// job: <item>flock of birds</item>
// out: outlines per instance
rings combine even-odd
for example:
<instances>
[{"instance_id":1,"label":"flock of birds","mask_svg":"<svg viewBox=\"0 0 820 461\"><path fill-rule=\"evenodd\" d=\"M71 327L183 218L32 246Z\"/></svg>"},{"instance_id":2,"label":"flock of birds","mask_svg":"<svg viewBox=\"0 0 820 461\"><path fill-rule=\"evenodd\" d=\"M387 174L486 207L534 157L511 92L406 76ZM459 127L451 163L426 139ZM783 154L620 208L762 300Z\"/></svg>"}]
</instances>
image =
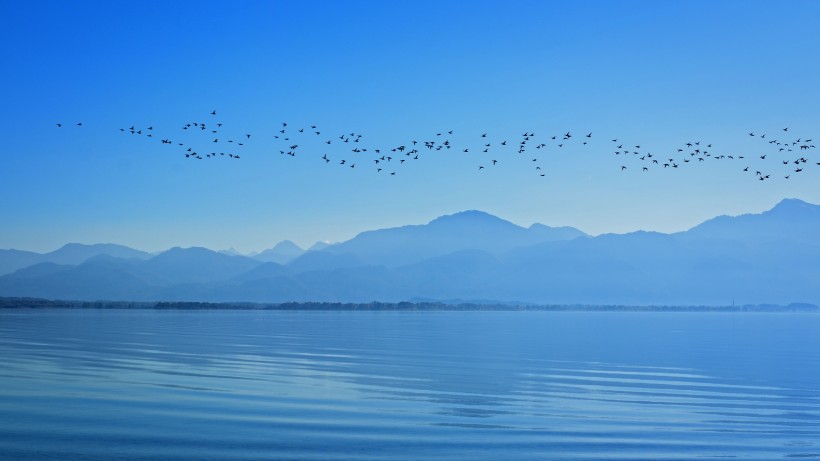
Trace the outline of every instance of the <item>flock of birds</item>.
<instances>
[{"instance_id":1,"label":"flock of birds","mask_svg":"<svg viewBox=\"0 0 820 461\"><path fill-rule=\"evenodd\" d=\"M474 168L479 171L493 168L513 157L527 162L536 176L547 177L543 157L548 151L559 152L573 148L590 149L593 132L575 134L569 131L542 136L528 130L510 139L491 136L487 133L473 136L471 140L454 140L454 130L443 130L422 138L411 139L385 147L369 144L363 134L355 132L326 135L315 125L293 126L284 121L265 134L242 132L238 134L227 132L214 109L205 118L180 125L176 134L161 134L151 126L120 127L119 131L130 136L156 141L182 154L186 159L199 160L222 158L240 159L249 145L267 141L267 147L282 156L295 157L306 151L322 163L350 169L370 168L379 174L396 175L405 164L418 161L426 156L444 152L460 153L475 158ZM617 164L621 172L632 171L648 172L655 169L677 169L692 164L720 161L732 161L739 164L738 170L760 181L780 177L787 179L802 173L813 163L820 167L820 161L810 161L808 156L815 147L811 138L790 136L789 128L781 128L777 138L749 131L748 136L760 141L757 154L715 152L712 143L693 140L662 154L655 154L637 144L624 142L615 137L607 140L612 154L622 159ZM56 123L57 128L63 128L63 123ZM84 127L81 121L76 127Z\"/></svg>"}]
</instances>

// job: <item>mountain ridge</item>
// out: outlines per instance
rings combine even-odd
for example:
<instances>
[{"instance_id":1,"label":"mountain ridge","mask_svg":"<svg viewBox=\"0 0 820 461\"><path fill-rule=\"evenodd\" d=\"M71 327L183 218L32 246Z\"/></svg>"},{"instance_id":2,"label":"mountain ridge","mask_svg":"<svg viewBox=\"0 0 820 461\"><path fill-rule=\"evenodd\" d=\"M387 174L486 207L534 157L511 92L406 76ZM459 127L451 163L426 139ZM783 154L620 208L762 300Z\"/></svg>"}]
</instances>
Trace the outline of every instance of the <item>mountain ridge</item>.
<instances>
[{"instance_id":1,"label":"mountain ridge","mask_svg":"<svg viewBox=\"0 0 820 461\"><path fill-rule=\"evenodd\" d=\"M259 302L321 301L332 302L396 302L412 299L489 299L505 302L542 303L724 305L728 302L782 304L820 301L820 206L789 198L764 212L712 218L686 231L670 234L648 231L590 236L572 228L554 228L536 223L526 228L475 209L443 216L426 223L363 232L347 241L303 253L285 264L217 252L202 247L172 248L145 259L118 257L103 252L72 265L41 261L0 277L0 295L92 300L101 299L144 301Z\"/></svg>"}]
</instances>

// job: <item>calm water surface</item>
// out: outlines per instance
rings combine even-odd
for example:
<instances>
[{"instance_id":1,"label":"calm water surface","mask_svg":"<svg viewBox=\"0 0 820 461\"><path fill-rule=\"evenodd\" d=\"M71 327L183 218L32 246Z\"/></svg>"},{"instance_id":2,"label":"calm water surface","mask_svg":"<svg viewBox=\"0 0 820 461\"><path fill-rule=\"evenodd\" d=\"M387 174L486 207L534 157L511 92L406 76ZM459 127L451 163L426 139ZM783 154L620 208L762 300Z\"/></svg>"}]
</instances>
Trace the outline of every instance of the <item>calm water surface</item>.
<instances>
[{"instance_id":1,"label":"calm water surface","mask_svg":"<svg viewBox=\"0 0 820 461\"><path fill-rule=\"evenodd\" d=\"M801 314L464 312L364 312L5 310L0 315L0 460L311 460L452 460L663 459L728 458L749 459L820 458L820 315Z\"/></svg>"}]
</instances>

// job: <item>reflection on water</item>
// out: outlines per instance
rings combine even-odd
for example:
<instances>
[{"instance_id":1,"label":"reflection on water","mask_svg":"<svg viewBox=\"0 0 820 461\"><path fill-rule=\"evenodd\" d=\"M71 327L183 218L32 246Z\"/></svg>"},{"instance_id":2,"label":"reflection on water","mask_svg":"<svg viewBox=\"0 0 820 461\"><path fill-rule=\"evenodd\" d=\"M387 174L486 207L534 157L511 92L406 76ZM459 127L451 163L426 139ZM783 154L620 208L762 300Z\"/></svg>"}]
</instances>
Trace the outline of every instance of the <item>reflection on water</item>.
<instances>
[{"instance_id":1,"label":"reflection on water","mask_svg":"<svg viewBox=\"0 0 820 461\"><path fill-rule=\"evenodd\" d=\"M499 459L651 459L820 457L820 316L805 314L465 312L362 312L7 310L0 317L0 459L112 460L117 459Z\"/></svg>"}]
</instances>

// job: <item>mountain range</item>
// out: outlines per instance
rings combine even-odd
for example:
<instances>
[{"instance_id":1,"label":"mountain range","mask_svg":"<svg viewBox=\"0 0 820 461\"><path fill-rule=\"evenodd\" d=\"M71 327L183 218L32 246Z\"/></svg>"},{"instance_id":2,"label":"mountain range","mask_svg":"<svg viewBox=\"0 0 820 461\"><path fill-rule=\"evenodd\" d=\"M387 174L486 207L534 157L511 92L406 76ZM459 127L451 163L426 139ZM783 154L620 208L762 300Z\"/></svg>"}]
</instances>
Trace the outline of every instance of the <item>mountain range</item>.
<instances>
[{"instance_id":1,"label":"mountain range","mask_svg":"<svg viewBox=\"0 0 820 461\"><path fill-rule=\"evenodd\" d=\"M173 248L155 255L114 244L82 245L73 243L47 254L0 249L0 296L82 300L253 302L319 301L341 302L404 301L555 303L659 305L718 305L756 303L820 302L820 206L788 198L764 213L716 217L683 232L668 234L647 231L591 236L571 227L550 227L538 223L525 228L481 211L466 211L437 218L428 223L362 232L348 241L332 245L318 244L306 251L287 240L270 249L250 256L199 248Z\"/></svg>"}]
</instances>

